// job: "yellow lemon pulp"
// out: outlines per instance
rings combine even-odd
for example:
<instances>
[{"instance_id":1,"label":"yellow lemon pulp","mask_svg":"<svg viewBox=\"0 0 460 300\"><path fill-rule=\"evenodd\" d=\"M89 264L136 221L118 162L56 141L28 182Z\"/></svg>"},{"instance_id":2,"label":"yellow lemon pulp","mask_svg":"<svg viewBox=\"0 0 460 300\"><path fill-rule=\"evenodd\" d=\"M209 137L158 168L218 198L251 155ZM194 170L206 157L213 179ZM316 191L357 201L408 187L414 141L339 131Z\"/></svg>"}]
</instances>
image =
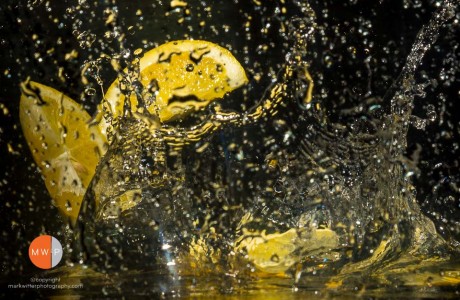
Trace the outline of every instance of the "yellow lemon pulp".
<instances>
[{"instance_id":1,"label":"yellow lemon pulp","mask_svg":"<svg viewBox=\"0 0 460 300\"><path fill-rule=\"evenodd\" d=\"M227 93L245 84L248 80L242 66L228 50L210 42L198 40L185 40L166 43L146 53L139 61L140 80L151 99L143 99L149 113L159 117L160 122L166 122L181 118L208 105L211 101L221 98ZM119 82L117 79L110 87L105 96L104 103L109 109L113 118L123 115L125 97L121 91ZM130 93L131 110L136 113L139 108L136 93ZM103 118L100 124L101 131L105 133L109 122Z\"/></svg>"},{"instance_id":2,"label":"yellow lemon pulp","mask_svg":"<svg viewBox=\"0 0 460 300\"><path fill-rule=\"evenodd\" d=\"M87 188L91 181L100 158L105 152L106 139L96 126L91 127L87 126L91 116L77 103L57 90L35 82L23 83L20 104L20 121L23 131L36 163L44 176L46 186L58 209L74 223L78 215L83 197Z\"/></svg>"}]
</instances>

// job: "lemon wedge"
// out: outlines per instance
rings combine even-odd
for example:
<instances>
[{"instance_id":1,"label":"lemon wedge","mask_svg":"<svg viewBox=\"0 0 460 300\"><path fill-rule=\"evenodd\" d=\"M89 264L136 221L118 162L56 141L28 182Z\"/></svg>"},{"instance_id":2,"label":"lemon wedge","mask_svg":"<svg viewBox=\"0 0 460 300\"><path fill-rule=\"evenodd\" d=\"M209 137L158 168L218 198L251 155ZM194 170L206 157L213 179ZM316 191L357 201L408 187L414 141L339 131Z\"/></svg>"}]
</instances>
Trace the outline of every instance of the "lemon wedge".
<instances>
[{"instance_id":1,"label":"lemon wedge","mask_svg":"<svg viewBox=\"0 0 460 300\"><path fill-rule=\"evenodd\" d=\"M82 107L64 94L52 88L35 82L30 81L22 84L22 93L20 101L20 121L23 132L34 158L44 177L46 186L57 208L75 224L84 194L91 181L100 158L106 150L106 138L100 132L97 126L88 127L90 116Z\"/></svg>"},{"instance_id":2,"label":"lemon wedge","mask_svg":"<svg viewBox=\"0 0 460 300\"><path fill-rule=\"evenodd\" d=\"M145 89L150 94L150 100L143 94L144 107L152 114L159 117L161 123L167 122L181 118L208 105L211 101L221 98L227 93L243 85L248 81L244 69L232 54L228 50L210 42L199 40L184 40L169 42L149 51L140 59L139 64L140 75L139 79ZM120 80L115 80L105 95L103 105L109 109L112 117L122 116L125 98L120 89ZM137 112L139 107L136 93L130 93L131 111ZM99 124L101 130L104 134L109 125L107 120L103 119Z\"/></svg>"}]
</instances>

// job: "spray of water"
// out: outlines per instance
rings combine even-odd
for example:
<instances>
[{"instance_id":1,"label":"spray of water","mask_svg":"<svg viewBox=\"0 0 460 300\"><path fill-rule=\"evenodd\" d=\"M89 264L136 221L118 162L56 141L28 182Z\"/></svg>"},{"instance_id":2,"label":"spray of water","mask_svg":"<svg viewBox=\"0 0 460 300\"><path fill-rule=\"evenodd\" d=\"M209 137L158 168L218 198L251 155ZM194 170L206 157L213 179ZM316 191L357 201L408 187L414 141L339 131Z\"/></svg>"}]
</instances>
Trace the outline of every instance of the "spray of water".
<instances>
[{"instance_id":1,"label":"spray of water","mask_svg":"<svg viewBox=\"0 0 460 300\"><path fill-rule=\"evenodd\" d=\"M424 96L427 84L416 79L424 58L436 42L443 26L453 19L459 4L457 0L445 0L417 35L400 74L382 96L374 97L370 78L361 103L345 109L336 109L335 116L328 110L323 73L314 74L315 45L322 44L328 28L319 20L322 16L305 1L281 1L272 5L252 1L246 11L240 11L244 26L235 43L220 41L220 34L237 26L230 22L221 29L200 19L194 23L194 17L206 14L212 20L222 13L215 5L193 5L173 0L167 9L155 2L155 11L175 20L174 28L190 23L180 38L214 38L238 56L250 77L249 84L219 103L169 123L149 115L142 117L132 113L131 102L126 100L121 117L105 108L99 108L91 126L97 126L102 116L108 123L107 134L110 144L85 195L77 226L69 235L76 240L70 244L74 254L70 261L81 263L103 273L117 274L121 271L153 272L162 293L174 291L181 277L198 279L215 276L219 286L228 291L251 284L253 278L285 276L297 287L308 286L316 275L323 275L329 286L353 287L371 277L381 284L405 268L447 260L458 255L451 243L438 234L433 223L420 209L412 181L414 163L405 157L410 125L422 129L437 118L433 107L429 107L426 120L413 116L415 98ZM124 23L117 1L109 1L104 5L83 0L67 8L66 14L72 21L72 33L80 48L89 53L81 68L81 79L86 97L105 96L106 72L116 73L121 92L127 97L135 94L139 104L155 103L151 86L142 86L139 62L145 51L161 43L141 38L143 48L132 48L128 41L130 36L142 35L142 22L132 25ZM106 28L102 32L88 27L80 16L86 12L103 16ZM142 21L148 13L138 9L135 17ZM328 69L334 58L326 54L324 62ZM369 57L365 62L370 77L372 73ZM167 32L165 41L178 38ZM251 14L260 14L263 18L253 18ZM312 89L318 80L319 90ZM263 41L254 46L255 39Z\"/></svg>"}]
</instances>

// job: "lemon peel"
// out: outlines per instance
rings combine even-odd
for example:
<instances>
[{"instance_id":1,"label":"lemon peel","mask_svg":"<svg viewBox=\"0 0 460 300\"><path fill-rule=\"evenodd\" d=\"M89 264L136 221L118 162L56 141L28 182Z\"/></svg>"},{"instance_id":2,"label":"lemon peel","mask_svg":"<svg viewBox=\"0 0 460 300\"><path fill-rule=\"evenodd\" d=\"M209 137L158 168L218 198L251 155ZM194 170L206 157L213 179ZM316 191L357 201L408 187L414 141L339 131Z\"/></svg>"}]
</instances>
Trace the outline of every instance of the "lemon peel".
<instances>
[{"instance_id":1,"label":"lemon peel","mask_svg":"<svg viewBox=\"0 0 460 300\"><path fill-rule=\"evenodd\" d=\"M199 40L180 40L166 43L147 52L139 61L140 80L147 94L141 95L149 113L158 117L162 123L185 117L191 113L207 106L210 102L221 98L225 95L248 82L244 69L230 51L211 42ZM102 104L103 109L108 109L111 116L115 118L123 115L126 96L120 91L120 82L117 78L108 89ZM140 108L138 102L139 95L131 91L130 96L131 112L138 112ZM101 131L105 133L109 125L109 120L103 118L99 124Z\"/></svg>"}]
</instances>

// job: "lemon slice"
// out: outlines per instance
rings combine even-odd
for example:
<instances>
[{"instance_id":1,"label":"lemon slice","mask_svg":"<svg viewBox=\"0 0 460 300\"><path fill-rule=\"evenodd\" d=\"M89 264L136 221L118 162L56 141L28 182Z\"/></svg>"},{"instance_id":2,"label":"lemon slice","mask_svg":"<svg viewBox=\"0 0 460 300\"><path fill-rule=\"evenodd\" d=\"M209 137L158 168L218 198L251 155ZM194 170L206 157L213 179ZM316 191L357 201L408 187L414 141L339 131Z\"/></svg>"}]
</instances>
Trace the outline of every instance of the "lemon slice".
<instances>
[{"instance_id":1,"label":"lemon slice","mask_svg":"<svg viewBox=\"0 0 460 300\"><path fill-rule=\"evenodd\" d=\"M166 43L149 51L139 61L140 80L146 91L155 96L155 101L144 99L147 110L152 114L158 116L161 122L166 122L184 117L192 112L207 106L211 101L221 98L227 93L248 82L244 69L232 54L228 50L210 42L198 40L184 40ZM120 90L119 82L117 79L110 87L105 96L106 104L109 108L113 117L122 116L125 97ZM137 111L138 103L136 95L131 93L130 98L132 111ZM103 119L100 125L101 131L105 133L108 126L107 121Z\"/></svg>"},{"instance_id":2,"label":"lemon slice","mask_svg":"<svg viewBox=\"0 0 460 300\"><path fill-rule=\"evenodd\" d=\"M20 122L26 139L34 158L44 177L46 186L58 209L74 223L78 215L81 203L86 190L95 172L96 165L105 151L106 138L100 132L97 126L89 127L88 124L90 117L82 107L64 94L50 87L34 82L22 83L22 93L20 101Z\"/></svg>"},{"instance_id":3,"label":"lemon slice","mask_svg":"<svg viewBox=\"0 0 460 300\"><path fill-rule=\"evenodd\" d=\"M253 263L258 270L268 273L279 274L285 272L295 264L301 262L304 256L312 257L318 255L324 259L334 259L334 255L330 250L338 246L338 237L335 232L329 229L311 229L311 230L291 228L285 232L281 233L266 234L264 230L258 234L254 234L254 232L248 232L243 228L243 234L237 241L236 251L240 251L244 249L247 259Z\"/></svg>"}]
</instances>

